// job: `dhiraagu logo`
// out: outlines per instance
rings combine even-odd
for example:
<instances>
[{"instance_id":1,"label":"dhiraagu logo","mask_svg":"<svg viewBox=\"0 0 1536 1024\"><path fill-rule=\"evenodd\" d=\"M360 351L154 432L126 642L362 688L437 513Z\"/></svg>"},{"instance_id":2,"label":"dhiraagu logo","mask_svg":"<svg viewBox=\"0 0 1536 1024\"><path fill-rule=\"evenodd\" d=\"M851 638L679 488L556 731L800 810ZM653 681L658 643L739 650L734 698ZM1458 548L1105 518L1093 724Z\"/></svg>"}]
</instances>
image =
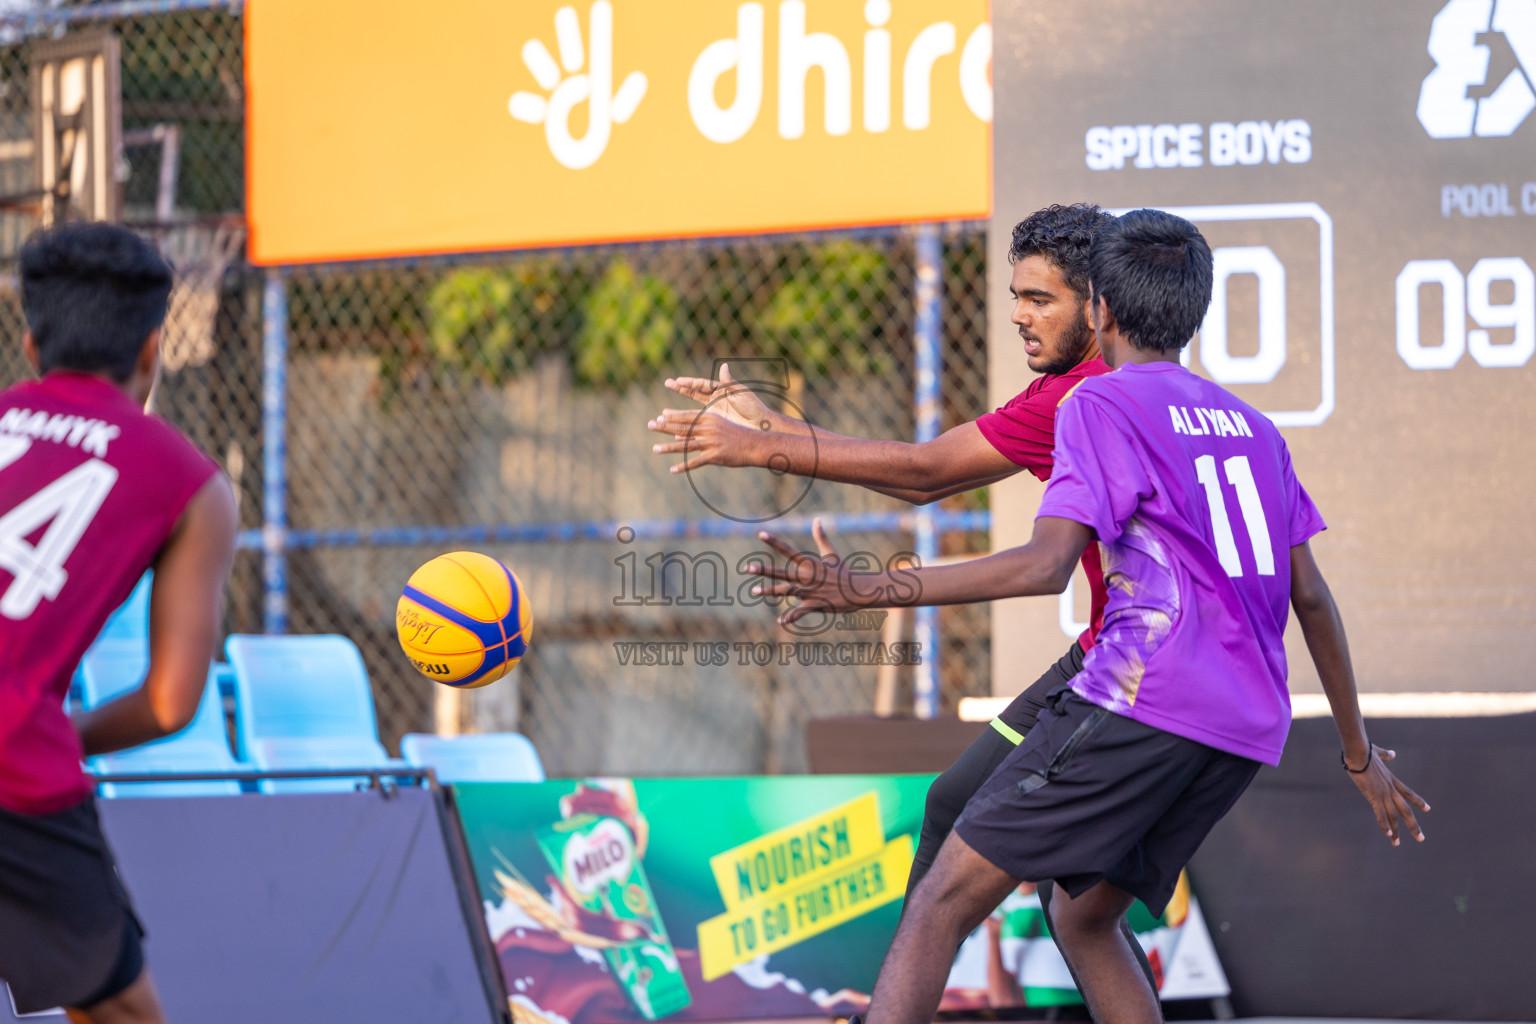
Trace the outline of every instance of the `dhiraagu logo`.
<instances>
[{"instance_id":1,"label":"dhiraagu logo","mask_svg":"<svg viewBox=\"0 0 1536 1024\"><path fill-rule=\"evenodd\" d=\"M949 20L931 21L897 47L891 27L894 12L891 0L868 0L862 6L862 38L846 41L834 32L816 29L810 21L827 13L800 0L783 0L774 10L777 24L771 32L764 3L738 4L734 14L732 35L714 39L695 52L687 66L686 96L668 96L666 103L682 102L693 129L708 142L727 146L747 136L770 103L772 122L782 140L799 140L818 120L827 137L847 136L856 129L875 137L893 131L924 132L933 124L935 80L948 71L970 116L986 125L992 118L990 23L959 25ZM596 0L589 9L585 34L576 7L561 6L554 15L555 52L540 38L529 39L521 49L522 63L539 91L518 88L508 100L508 112L516 121L543 126L548 149L559 164L574 171L592 167L605 153L615 126L627 124L645 98L654 75L631 69L615 87L615 15L611 0ZM644 42L655 26L631 23L628 35L636 40L624 53L643 53L652 61L676 61L681 54L664 54ZM586 103L585 132L577 138L571 125L584 119L578 108ZM816 91L822 100L819 119L811 106ZM679 23L698 28L703 23L681 19Z\"/></svg>"},{"instance_id":2,"label":"dhiraagu logo","mask_svg":"<svg viewBox=\"0 0 1536 1024\"><path fill-rule=\"evenodd\" d=\"M1531 79L1536 73L1536 0L1450 0L1433 19L1427 48L1437 65L1423 81L1417 108L1417 117L1431 138L1443 139L1510 136L1536 108L1536 94ZM1490 47L1477 40L1490 32L1502 34L1519 64L1508 72L1488 95L1475 98L1468 94L1487 83L1491 57Z\"/></svg>"},{"instance_id":3,"label":"dhiraagu logo","mask_svg":"<svg viewBox=\"0 0 1536 1024\"><path fill-rule=\"evenodd\" d=\"M629 73L615 92L614 88L613 55L614 33L612 4L606 0L598 0L590 6L588 36L584 46L578 12L570 6L559 8L554 19L559 63L540 39L529 40L522 48L523 63L546 95L518 90L509 99L510 116L530 124L543 124L550 152L561 165L577 170L592 166L605 151L614 125L627 123L644 97L648 86L646 75L638 71ZM580 139L572 136L570 122L573 110L582 102L588 103L587 130Z\"/></svg>"}]
</instances>

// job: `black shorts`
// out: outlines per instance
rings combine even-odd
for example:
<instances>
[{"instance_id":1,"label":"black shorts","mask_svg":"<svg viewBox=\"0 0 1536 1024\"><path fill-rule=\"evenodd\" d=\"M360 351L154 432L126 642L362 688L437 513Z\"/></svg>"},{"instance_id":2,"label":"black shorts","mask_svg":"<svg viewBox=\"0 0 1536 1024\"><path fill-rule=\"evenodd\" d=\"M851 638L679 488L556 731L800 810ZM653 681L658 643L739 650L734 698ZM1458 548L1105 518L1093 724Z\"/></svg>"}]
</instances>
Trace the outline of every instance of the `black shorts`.
<instances>
[{"instance_id":1,"label":"black shorts","mask_svg":"<svg viewBox=\"0 0 1536 1024\"><path fill-rule=\"evenodd\" d=\"M1103 879L1141 900L1155 914L1161 914L1173 893L1179 874L1210 830L1247 788L1260 763L1143 724L1088 703L1065 687L1051 695L1035 727L970 801L955 826L955 832L978 853L1011 876L1029 881L1053 880L1075 898Z\"/></svg>"},{"instance_id":2,"label":"black shorts","mask_svg":"<svg viewBox=\"0 0 1536 1024\"><path fill-rule=\"evenodd\" d=\"M100 827L93 797L62 811L46 815L23 815L0 809L0 978L8 983L18 1012L36 1012L55 1007L87 1008L122 992L141 975L144 964L141 943L143 933Z\"/></svg>"},{"instance_id":3,"label":"black shorts","mask_svg":"<svg viewBox=\"0 0 1536 1024\"><path fill-rule=\"evenodd\" d=\"M1083 659L1082 647L1075 641L1068 652L1054 664L1034 683L1016 697L990 725L931 785L926 798L923 821L906 892L912 893L935 862L939 851L965 805L1032 728L1049 695L1068 682L1081 670Z\"/></svg>"},{"instance_id":4,"label":"black shorts","mask_svg":"<svg viewBox=\"0 0 1536 1024\"><path fill-rule=\"evenodd\" d=\"M1033 727L1050 694L1069 683L1082 669L1085 655L1080 642L1074 641L1065 654L1049 667L1041 677L1013 699L991 724L1014 745L1018 745Z\"/></svg>"}]
</instances>

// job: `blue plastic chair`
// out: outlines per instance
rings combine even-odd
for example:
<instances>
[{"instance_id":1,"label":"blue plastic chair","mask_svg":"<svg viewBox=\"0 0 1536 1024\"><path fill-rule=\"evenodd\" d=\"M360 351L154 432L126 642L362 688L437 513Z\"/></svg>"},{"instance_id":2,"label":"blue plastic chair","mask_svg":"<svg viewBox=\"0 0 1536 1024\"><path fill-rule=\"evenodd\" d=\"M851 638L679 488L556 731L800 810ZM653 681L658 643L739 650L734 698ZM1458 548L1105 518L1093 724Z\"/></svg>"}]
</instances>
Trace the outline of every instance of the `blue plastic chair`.
<instances>
[{"instance_id":1,"label":"blue plastic chair","mask_svg":"<svg viewBox=\"0 0 1536 1024\"><path fill-rule=\"evenodd\" d=\"M338 635L268 636L231 634L224 647L234 675L237 750L260 770L375 768L392 765L379 740L372 693L360 653L352 641ZM263 792L329 792L353 790L358 780L344 778L302 780L267 780L259 784Z\"/></svg>"},{"instance_id":2,"label":"blue plastic chair","mask_svg":"<svg viewBox=\"0 0 1536 1024\"><path fill-rule=\"evenodd\" d=\"M108 640L134 641L143 649L146 662L149 638L149 614L153 575L152 571L144 574L123 604L111 613L93 644ZM81 665L77 667L71 682L71 693L84 704L83 659Z\"/></svg>"},{"instance_id":3,"label":"blue plastic chair","mask_svg":"<svg viewBox=\"0 0 1536 1024\"><path fill-rule=\"evenodd\" d=\"M153 582L153 571L144 574L124 602L110 615L97 640L139 640L147 645L149 625L150 599Z\"/></svg>"},{"instance_id":4,"label":"blue plastic chair","mask_svg":"<svg viewBox=\"0 0 1536 1024\"><path fill-rule=\"evenodd\" d=\"M539 755L531 742L519 733L474 734L450 737L413 733L404 736L401 741L401 754L410 766L433 768L439 782L445 784L464 782L543 782L546 776Z\"/></svg>"},{"instance_id":5,"label":"blue plastic chair","mask_svg":"<svg viewBox=\"0 0 1536 1024\"><path fill-rule=\"evenodd\" d=\"M234 771L243 768L232 755L227 736L222 701L214 678L217 670L212 668L192 723L174 735L141 746L87 759L94 773L137 773ZM92 709L142 684L149 662L147 645L142 638L100 638L88 651L81 664L81 697L83 708ZM226 795L239 794L241 785L232 779L159 783L105 783L100 787L104 797Z\"/></svg>"}]
</instances>

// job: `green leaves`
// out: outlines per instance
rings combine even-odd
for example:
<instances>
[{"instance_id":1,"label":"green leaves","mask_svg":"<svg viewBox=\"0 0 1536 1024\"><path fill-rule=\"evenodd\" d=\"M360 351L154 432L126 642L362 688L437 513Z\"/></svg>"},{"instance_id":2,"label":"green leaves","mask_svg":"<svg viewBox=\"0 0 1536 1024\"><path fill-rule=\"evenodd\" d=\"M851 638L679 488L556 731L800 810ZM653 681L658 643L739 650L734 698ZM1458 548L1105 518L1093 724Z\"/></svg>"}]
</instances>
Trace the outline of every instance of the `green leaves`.
<instances>
[{"instance_id":1,"label":"green leaves","mask_svg":"<svg viewBox=\"0 0 1536 1024\"><path fill-rule=\"evenodd\" d=\"M892 368L888 340L882 337L887 318L874 314L883 302L888 303L896 283L886 253L871 246L850 242L835 242L818 248L775 290L757 325L765 352L783 356L804 374L819 375L838 369L860 373L886 373Z\"/></svg>"},{"instance_id":2,"label":"green leaves","mask_svg":"<svg viewBox=\"0 0 1536 1024\"><path fill-rule=\"evenodd\" d=\"M560 266L547 259L528 259L512 265L471 267L449 271L433 286L427 300L428 341L438 365L457 369L466 375L495 384L527 371L541 353L560 348L560 338L578 318L571 301L572 282L560 275Z\"/></svg>"},{"instance_id":3,"label":"green leaves","mask_svg":"<svg viewBox=\"0 0 1536 1024\"><path fill-rule=\"evenodd\" d=\"M619 389L723 355L742 354L743 346L786 359L793 368L811 377L832 373L885 374L894 370L893 346L903 343L894 334L908 318L910 303L889 255L880 246L844 241L785 247L754 288L728 275L679 264L676 259L593 253L593 258L535 255L511 264L464 267L448 271L431 287L426 312L428 348L437 367L496 384L528 371L541 355L563 353L578 387Z\"/></svg>"},{"instance_id":4,"label":"green leaves","mask_svg":"<svg viewBox=\"0 0 1536 1024\"><path fill-rule=\"evenodd\" d=\"M589 386L624 386L640 378L665 373L673 362L680 300L677 291L658 276L637 272L626 260L612 261L606 274L582 303L583 323L576 340L572 363L577 382Z\"/></svg>"}]
</instances>

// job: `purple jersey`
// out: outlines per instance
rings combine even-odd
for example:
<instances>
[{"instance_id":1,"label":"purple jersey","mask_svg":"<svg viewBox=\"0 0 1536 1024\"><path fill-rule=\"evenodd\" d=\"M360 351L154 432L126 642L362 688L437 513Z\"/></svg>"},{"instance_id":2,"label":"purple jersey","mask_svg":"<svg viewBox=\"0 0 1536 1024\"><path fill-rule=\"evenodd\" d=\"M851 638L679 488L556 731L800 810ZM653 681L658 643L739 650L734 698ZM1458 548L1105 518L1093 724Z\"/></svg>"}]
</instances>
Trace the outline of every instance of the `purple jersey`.
<instances>
[{"instance_id":1,"label":"purple jersey","mask_svg":"<svg viewBox=\"0 0 1536 1024\"><path fill-rule=\"evenodd\" d=\"M1132 719L1222 750L1271 764L1278 763L1291 718L1283 637L1290 596L1289 551L1326 527L1294 473L1284 441L1269 419L1217 386L1173 363L1127 364L1116 372L1087 380L1064 402L1057 416L1055 470L1037 515L1064 518L1092 527L1101 545L1108 600L1101 636L1071 685L1082 698Z\"/></svg>"}]
</instances>

